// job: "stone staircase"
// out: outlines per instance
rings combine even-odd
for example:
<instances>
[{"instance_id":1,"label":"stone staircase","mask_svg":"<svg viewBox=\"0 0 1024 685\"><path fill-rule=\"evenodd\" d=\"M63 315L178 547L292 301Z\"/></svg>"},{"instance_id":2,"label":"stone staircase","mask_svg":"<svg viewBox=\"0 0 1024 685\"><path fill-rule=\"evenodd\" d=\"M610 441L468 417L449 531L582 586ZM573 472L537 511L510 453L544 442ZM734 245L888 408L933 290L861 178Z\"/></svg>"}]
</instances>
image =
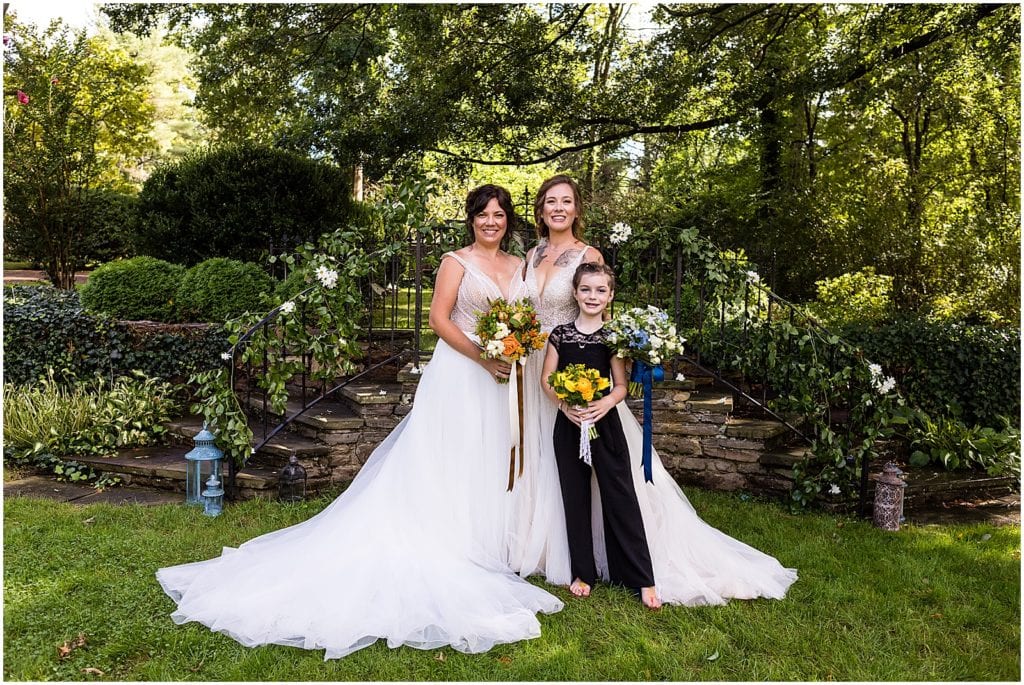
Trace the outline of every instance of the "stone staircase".
<instances>
[{"instance_id":1,"label":"stone staircase","mask_svg":"<svg viewBox=\"0 0 1024 685\"><path fill-rule=\"evenodd\" d=\"M786 445L787 430L780 422L733 416L732 393L714 387L706 378L683 381L669 380L655 385L653 406L655 414L653 442L669 472L681 483L719 490L743 490L773 495L783 495L790 487L793 465L803 453ZM312 493L350 483L373 450L411 409L419 377L410 363L398 372L395 383L357 383L341 389L338 401L324 401L307 411L256 453L236 477L238 498L276 498L279 472L294 454L307 472L307 491ZM119 475L126 484L185 492L185 454L192 446L192 437L202 428L199 417L185 417L167 424L173 439L170 446L125 450L112 457L84 457L77 460L99 472ZM254 415L249 424L257 438L263 434L262 415L276 419L270 409L254 398L248 404ZM642 422L642 400L630 399L626 403ZM289 416L301 407L297 400L287 406Z\"/></svg>"},{"instance_id":2,"label":"stone staircase","mask_svg":"<svg viewBox=\"0 0 1024 685\"><path fill-rule=\"evenodd\" d=\"M739 415L731 391L717 386L711 378L693 375L684 380L668 380L655 384L653 395L653 442L667 470L682 485L722 491L741 491L784 499L792 487L793 467L808 451L780 421ZM236 478L238 498L276 498L279 473L294 454L307 472L307 492L312 493L345 485L353 479L369 455L410 410L420 376L408 364L398 372L394 382L353 384L340 390L338 401L320 402L259 450ZM173 445L125 450L112 457L84 457L76 459L97 471L119 475L126 484L184 493L186 454L202 425L198 416L169 422ZM999 497L1016 490L1013 478L960 474L924 469L908 473L905 495L908 508L982 497ZM273 416L258 402L252 400L250 426L257 437L263 434L262 415ZM852 498L821 496L825 509L851 511L857 503ZM642 399L627 399L627 405L642 424ZM289 416L301 406L297 401L288 404ZM883 459L872 465L873 470L881 470ZM868 499L873 497L874 482L870 481Z\"/></svg>"}]
</instances>

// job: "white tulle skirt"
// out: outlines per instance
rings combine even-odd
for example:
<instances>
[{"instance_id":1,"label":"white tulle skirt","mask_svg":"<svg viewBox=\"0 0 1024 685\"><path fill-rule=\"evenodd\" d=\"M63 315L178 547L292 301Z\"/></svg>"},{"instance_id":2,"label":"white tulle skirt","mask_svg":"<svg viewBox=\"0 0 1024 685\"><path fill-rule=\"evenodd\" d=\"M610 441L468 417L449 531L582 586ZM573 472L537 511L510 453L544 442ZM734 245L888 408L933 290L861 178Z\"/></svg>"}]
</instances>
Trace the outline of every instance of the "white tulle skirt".
<instances>
[{"instance_id":1,"label":"white tulle skirt","mask_svg":"<svg viewBox=\"0 0 1024 685\"><path fill-rule=\"evenodd\" d=\"M652 483L645 482L640 464L642 449L642 427L623 401L617 408L632 460L637 468L631 470L650 551L657 590L661 602L688 606L724 604L728 599L783 598L789 586L798 579L796 569L785 568L774 558L713 528L700 518L678 485L666 471L655 449L653 453ZM557 409L539 387L541 355L530 355L524 371L525 448L527 471L515 486L506 554L511 567L523 576L542 573L551 584L566 585L572 581L559 482L554 455L552 435ZM592 478L594 547L599 575L608 579L597 478Z\"/></svg>"},{"instance_id":2,"label":"white tulle skirt","mask_svg":"<svg viewBox=\"0 0 1024 685\"><path fill-rule=\"evenodd\" d=\"M322 512L303 523L258 537L213 559L158 570L157 580L178 606L172 617L177 624L195 620L246 645L278 644L325 650L325 659L341 657L383 638L391 648L405 645L427 650L447 645L466 653L484 652L496 645L540 636L537 612L554 613L564 606L556 597L518 577L507 568L504 541L512 499L506 494L509 443L508 387L494 382L481 367L440 341L419 385L413 409L374 452L348 489Z\"/></svg>"}]
</instances>

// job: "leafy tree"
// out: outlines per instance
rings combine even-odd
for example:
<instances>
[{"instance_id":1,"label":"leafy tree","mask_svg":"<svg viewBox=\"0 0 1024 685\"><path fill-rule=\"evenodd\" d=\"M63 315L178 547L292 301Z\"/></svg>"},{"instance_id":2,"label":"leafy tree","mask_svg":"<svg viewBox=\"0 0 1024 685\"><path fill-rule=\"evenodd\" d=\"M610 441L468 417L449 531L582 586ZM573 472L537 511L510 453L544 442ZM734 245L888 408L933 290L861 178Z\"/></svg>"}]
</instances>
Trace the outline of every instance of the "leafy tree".
<instances>
[{"instance_id":1,"label":"leafy tree","mask_svg":"<svg viewBox=\"0 0 1024 685\"><path fill-rule=\"evenodd\" d=\"M91 256L87 247L98 242L90 230L105 223L97 220L97 190L131 188L121 172L127 160L141 155L152 146L149 130L153 108L147 101L146 70L122 50L114 48L99 38L88 38L83 31L74 33L58 21L39 33L33 26L19 24L13 16L5 16L10 45L5 51L4 126L4 189L5 234L9 251L41 262L52 282L59 288L73 288L75 270L82 268Z\"/></svg>"}]
</instances>

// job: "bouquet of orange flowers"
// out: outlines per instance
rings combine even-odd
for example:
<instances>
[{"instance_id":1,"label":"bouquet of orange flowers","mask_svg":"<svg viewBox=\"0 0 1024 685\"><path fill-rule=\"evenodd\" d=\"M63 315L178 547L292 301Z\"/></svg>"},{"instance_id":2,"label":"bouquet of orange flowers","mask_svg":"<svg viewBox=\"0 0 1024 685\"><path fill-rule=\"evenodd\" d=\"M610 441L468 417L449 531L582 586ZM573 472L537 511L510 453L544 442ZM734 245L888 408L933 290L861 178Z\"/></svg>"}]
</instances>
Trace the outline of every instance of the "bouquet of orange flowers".
<instances>
[{"instance_id":1,"label":"bouquet of orange flowers","mask_svg":"<svg viewBox=\"0 0 1024 685\"><path fill-rule=\"evenodd\" d=\"M481 358L498 358L513 363L520 361L532 352L543 348L547 335L540 332L540 325L535 311L527 299L522 299L510 303L501 298L489 302L491 306L488 312L481 314L478 319L476 331L483 349ZM509 382L503 379L499 382Z\"/></svg>"},{"instance_id":2,"label":"bouquet of orange flowers","mask_svg":"<svg viewBox=\"0 0 1024 685\"><path fill-rule=\"evenodd\" d=\"M606 378L602 377L598 371L583 364L570 364L560 371L553 372L548 378L548 382L555 392L558 398L565 401L568 405L576 407L585 407L589 402L602 397L604 391L610 387L610 381ZM599 436L595 426L589 425L588 435L591 440Z\"/></svg>"}]
</instances>

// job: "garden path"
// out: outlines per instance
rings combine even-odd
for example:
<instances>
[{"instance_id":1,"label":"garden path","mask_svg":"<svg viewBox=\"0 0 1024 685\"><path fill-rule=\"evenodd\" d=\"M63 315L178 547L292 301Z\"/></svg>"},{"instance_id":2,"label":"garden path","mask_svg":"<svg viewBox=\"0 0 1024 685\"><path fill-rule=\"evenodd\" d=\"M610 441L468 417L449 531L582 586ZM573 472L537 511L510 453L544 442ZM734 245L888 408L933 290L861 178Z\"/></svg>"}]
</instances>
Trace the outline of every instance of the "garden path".
<instances>
[{"instance_id":1,"label":"garden path","mask_svg":"<svg viewBox=\"0 0 1024 685\"><path fill-rule=\"evenodd\" d=\"M9 283L47 281L49 280L46 274L42 271L17 269L18 270L3 270L3 283ZM82 284L86 282L90 272L78 272L75 276L75 280L77 284Z\"/></svg>"}]
</instances>

